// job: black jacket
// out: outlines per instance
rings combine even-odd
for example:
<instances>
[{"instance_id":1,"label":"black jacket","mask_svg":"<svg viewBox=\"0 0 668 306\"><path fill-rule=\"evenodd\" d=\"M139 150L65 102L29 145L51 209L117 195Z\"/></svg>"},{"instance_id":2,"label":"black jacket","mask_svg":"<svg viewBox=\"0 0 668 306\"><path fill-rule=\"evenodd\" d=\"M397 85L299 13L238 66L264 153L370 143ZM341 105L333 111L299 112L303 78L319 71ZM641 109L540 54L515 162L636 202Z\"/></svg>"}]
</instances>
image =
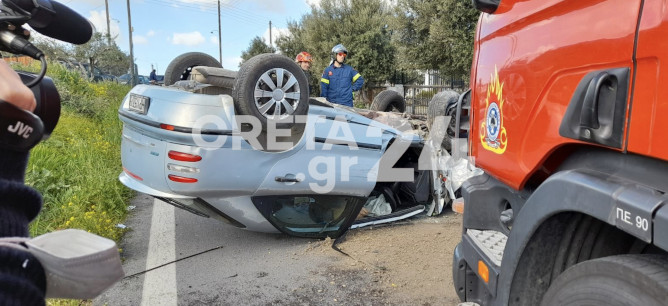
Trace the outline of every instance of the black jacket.
<instances>
[{"instance_id":1,"label":"black jacket","mask_svg":"<svg viewBox=\"0 0 668 306\"><path fill-rule=\"evenodd\" d=\"M21 153L7 150L0 148L0 237L29 237L28 225L37 215L41 208L41 197L38 192L24 184L24 175L28 158L28 153ZM0 305L45 305L46 280L44 270L36 258L29 253L15 249L0 246Z\"/></svg>"}]
</instances>

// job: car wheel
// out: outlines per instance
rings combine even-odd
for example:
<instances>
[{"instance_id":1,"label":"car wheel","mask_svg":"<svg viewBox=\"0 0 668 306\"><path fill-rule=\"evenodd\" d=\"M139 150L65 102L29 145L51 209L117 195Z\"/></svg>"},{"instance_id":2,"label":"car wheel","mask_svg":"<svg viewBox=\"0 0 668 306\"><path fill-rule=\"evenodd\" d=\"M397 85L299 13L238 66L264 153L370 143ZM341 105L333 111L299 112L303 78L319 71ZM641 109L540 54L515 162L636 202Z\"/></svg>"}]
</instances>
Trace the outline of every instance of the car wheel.
<instances>
[{"instance_id":1,"label":"car wheel","mask_svg":"<svg viewBox=\"0 0 668 306\"><path fill-rule=\"evenodd\" d=\"M634 305L665 305L668 294L668 261L666 256L656 255L618 255L585 261L570 267L551 284L543 298L541 305L545 306L560 305L593 305L597 306Z\"/></svg>"},{"instance_id":2,"label":"car wheel","mask_svg":"<svg viewBox=\"0 0 668 306\"><path fill-rule=\"evenodd\" d=\"M267 121L275 121L277 127L283 129L292 127L294 120L293 116L306 115L308 111L308 101L309 97L308 82L304 73L298 65L291 59L285 56L276 54L261 54L250 59L241 66L237 76L233 90L233 97L239 114L256 116L261 122L263 131L266 131Z\"/></svg>"},{"instance_id":3,"label":"car wheel","mask_svg":"<svg viewBox=\"0 0 668 306\"><path fill-rule=\"evenodd\" d=\"M427 118L427 126L433 138L442 138L442 146L446 151L451 152L452 145L450 140L455 136L456 112L455 114L456 108L451 108L451 112L448 112L448 106L457 103L459 99L459 94L451 90L448 90L438 93L431 99L428 105ZM440 123L434 126L434 121L439 116L450 116L449 122L445 122L446 126L441 126Z\"/></svg>"},{"instance_id":4,"label":"car wheel","mask_svg":"<svg viewBox=\"0 0 668 306\"><path fill-rule=\"evenodd\" d=\"M391 90L384 90L375 96L369 110L388 112L395 110L395 109L400 112L404 112L406 108L406 104L405 100L402 95L395 91Z\"/></svg>"},{"instance_id":5,"label":"car wheel","mask_svg":"<svg viewBox=\"0 0 668 306\"><path fill-rule=\"evenodd\" d=\"M180 80L187 80L190 75L192 68L196 66L205 66L222 68L221 63L213 57L207 54L199 52L190 52L181 55L172 60L165 71L164 78L165 87L171 85Z\"/></svg>"}]
</instances>

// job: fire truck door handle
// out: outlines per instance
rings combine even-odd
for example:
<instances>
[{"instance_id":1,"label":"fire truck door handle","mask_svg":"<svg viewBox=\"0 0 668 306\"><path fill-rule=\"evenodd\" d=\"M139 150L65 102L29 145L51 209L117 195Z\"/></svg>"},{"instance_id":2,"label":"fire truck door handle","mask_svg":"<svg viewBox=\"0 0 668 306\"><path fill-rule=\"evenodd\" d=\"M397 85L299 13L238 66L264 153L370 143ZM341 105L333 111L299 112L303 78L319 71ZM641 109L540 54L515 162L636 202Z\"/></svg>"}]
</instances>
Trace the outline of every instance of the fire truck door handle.
<instances>
[{"instance_id":1,"label":"fire truck door handle","mask_svg":"<svg viewBox=\"0 0 668 306\"><path fill-rule=\"evenodd\" d=\"M598 129L600 126L598 118L599 118L599 107L601 103L611 102L615 101L599 101L611 95L601 94L602 92L616 91L616 82L615 77L607 72L604 71L595 76L590 82L584 97L580 118L580 126L584 128L593 129Z\"/></svg>"},{"instance_id":2,"label":"fire truck door handle","mask_svg":"<svg viewBox=\"0 0 668 306\"><path fill-rule=\"evenodd\" d=\"M617 148L621 148L624 137L624 130L627 125L626 118L626 109L628 101L628 96L630 73L630 67L622 67L592 71L583 76L574 91L566 111L563 116L559 130L559 134L564 137Z\"/></svg>"}]
</instances>

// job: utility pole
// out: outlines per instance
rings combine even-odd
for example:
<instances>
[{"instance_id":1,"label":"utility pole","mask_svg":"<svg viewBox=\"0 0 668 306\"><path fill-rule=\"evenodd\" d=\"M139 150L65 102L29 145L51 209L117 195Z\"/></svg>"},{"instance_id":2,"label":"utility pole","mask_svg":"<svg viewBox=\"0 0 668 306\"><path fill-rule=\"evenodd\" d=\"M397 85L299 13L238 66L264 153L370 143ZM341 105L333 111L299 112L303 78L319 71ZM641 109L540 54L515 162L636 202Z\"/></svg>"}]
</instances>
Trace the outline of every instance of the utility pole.
<instances>
[{"instance_id":1,"label":"utility pole","mask_svg":"<svg viewBox=\"0 0 668 306\"><path fill-rule=\"evenodd\" d=\"M272 47L272 23L273 22L269 21L269 37L270 47Z\"/></svg>"},{"instance_id":2,"label":"utility pole","mask_svg":"<svg viewBox=\"0 0 668 306\"><path fill-rule=\"evenodd\" d=\"M108 0L105 0L106 14L107 28L107 32L108 44L111 45L110 25L109 9Z\"/></svg>"},{"instance_id":3,"label":"utility pole","mask_svg":"<svg viewBox=\"0 0 668 306\"><path fill-rule=\"evenodd\" d=\"M219 59L221 66L222 64L222 44L221 19L221 15L220 0L218 0L218 25L219 51Z\"/></svg>"},{"instance_id":4,"label":"utility pole","mask_svg":"<svg viewBox=\"0 0 668 306\"><path fill-rule=\"evenodd\" d=\"M133 31L131 23L131 19L130 0L127 0L128 21L129 39L130 52L131 64L130 71L132 78L131 78L133 86L137 85L137 73L135 69L135 66L133 52L133 44L132 35Z\"/></svg>"}]
</instances>

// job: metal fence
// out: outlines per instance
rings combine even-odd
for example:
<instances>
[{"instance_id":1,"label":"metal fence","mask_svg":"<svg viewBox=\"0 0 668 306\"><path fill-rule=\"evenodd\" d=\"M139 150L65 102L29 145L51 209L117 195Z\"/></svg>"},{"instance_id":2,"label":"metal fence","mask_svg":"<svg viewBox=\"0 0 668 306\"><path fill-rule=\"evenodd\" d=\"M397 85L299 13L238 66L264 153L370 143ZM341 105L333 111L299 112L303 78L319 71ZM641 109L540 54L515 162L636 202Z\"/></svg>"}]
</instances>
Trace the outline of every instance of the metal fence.
<instances>
[{"instance_id":1,"label":"metal fence","mask_svg":"<svg viewBox=\"0 0 668 306\"><path fill-rule=\"evenodd\" d=\"M394 90L402 94L406 102L406 108L405 112L414 115L427 115L428 104L436 93L446 90L453 90L460 93L465 90L465 84L462 82L452 82L451 84L443 85L399 85L388 87L373 87L368 89L368 106L370 106L371 102L376 95L380 92L387 89Z\"/></svg>"}]
</instances>

